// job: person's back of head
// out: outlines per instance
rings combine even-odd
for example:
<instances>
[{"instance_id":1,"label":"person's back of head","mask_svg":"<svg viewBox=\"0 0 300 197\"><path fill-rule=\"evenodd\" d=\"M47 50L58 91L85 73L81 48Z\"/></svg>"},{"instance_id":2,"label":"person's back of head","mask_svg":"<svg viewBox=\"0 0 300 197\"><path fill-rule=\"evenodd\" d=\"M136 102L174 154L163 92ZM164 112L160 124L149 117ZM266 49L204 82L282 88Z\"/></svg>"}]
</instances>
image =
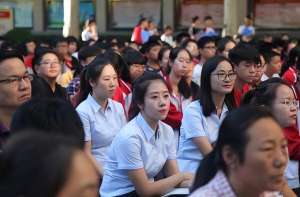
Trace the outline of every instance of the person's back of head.
<instances>
[{"instance_id":1,"label":"person's back of head","mask_svg":"<svg viewBox=\"0 0 300 197\"><path fill-rule=\"evenodd\" d=\"M17 109L12 119L11 125L11 129L12 133L17 133L26 131L28 129L34 129L48 133L52 135L60 135L73 140L80 146L83 147L84 145L84 132L82 123L77 113L70 103L60 99L54 98L35 98L25 103Z\"/></svg>"},{"instance_id":2,"label":"person's back of head","mask_svg":"<svg viewBox=\"0 0 300 197\"><path fill-rule=\"evenodd\" d=\"M102 52L102 49L99 47L95 45L91 45L93 46L85 46L80 49L78 53L78 58L81 64L87 60L88 58L96 56Z\"/></svg>"},{"instance_id":3,"label":"person's back of head","mask_svg":"<svg viewBox=\"0 0 300 197\"><path fill-rule=\"evenodd\" d=\"M1 196L10 197L14 197L18 196L29 197L37 196L50 197L57 196L63 187L69 176L72 159L77 151L81 149L77 144L63 137L59 136L48 135L43 132L24 132L11 137L3 148L3 150L0 154L0 192Z\"/></svg>"}]
</instances>

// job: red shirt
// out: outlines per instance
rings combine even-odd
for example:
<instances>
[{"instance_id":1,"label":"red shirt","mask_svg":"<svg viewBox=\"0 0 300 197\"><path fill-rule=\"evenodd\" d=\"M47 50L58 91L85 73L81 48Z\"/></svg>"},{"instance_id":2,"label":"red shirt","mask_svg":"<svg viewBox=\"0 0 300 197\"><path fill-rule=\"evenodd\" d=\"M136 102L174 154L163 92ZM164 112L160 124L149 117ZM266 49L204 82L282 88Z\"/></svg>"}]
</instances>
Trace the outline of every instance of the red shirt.
<instances>
[{"instance_id":1,"label":"red shirt","mask_svg":"<svg viewBox=\"0 0 300 197\"><path fill-rule=\"evenodd\" d=\"M246 93L250 90L250 88L249 84L245 84L242 89L243 90L240 90L236 88L234 88L234 97L235 103L237 107L240 106L241 101L243 97L245 94Z\"/></svg>"},{"instance_id":2,"label":"red shirt","mask_svg":"<svg viewBox=\"0 0 300 197\"><path fill-rule=\"evenodd\" d=\"M294 67L291 67L283 74L282 79L284 79L290 86L294 86L295 85L297 81L297 77L296 70Z\"/></svg>"},{"instance_id":3,"label":"red shirt","mask_svg":"<svg viewBox=\"0 0 300 197\"><path fill-rule=\"evenodd\" d=\"M123 108L126 112L126 105L125 107L126 103L125 100L128 95L132 92L131 87L132 89L131 84L127 83L124 81L120 79L117 81L119 82L119 86L116 89L114 95L112 99L121 103L123 107Z\"/></svg>"},{"instance_id":4,"label":"red shirt","mask_svg":"<svg viewBox=\"0 0 300 197\"><path fill-rule=\"evenodd\" d=\"M283 128L284 134L288 142L288 148L289 156L291 160L300 160L300 140L299 131L296 125L293 126L284 128L284 130Z\"/></svg>"}]
</instances>

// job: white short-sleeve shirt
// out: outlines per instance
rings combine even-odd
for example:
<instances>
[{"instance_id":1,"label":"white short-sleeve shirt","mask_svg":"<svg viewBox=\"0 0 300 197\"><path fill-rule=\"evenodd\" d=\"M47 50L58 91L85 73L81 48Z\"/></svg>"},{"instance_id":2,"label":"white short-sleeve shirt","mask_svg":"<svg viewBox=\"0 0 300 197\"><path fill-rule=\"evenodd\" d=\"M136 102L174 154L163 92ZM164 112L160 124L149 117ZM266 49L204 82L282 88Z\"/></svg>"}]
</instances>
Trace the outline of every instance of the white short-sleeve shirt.
<instances>
[{"instance_id":1,"label":"white short-sleeve shirt","mask_svg":"<svg viewBox=\"0 0 300 197\"><path fill-rule=\"evenodd\" d=\"M219 127L222 121L228 113L228 109L225 103L224 103L222 111L220 118L214 113L207 117L204 116L201 104L200 104L199 100L196 100L187 106L187 107L184 111L183 115L182 124L180 130L179 147L177 155L177 158L180 171L184 172L188 172L195 173L200 163L203 158L203 156L197 147L192 140L193 138L198 137L207 137L210 143L213 144L217 140Z\"/></svg>"},{"instance_id":2,"label":"white short-sleeve shirt","mask_svg":"<svg viewBox=\"0 0 300 197\"><path fill-rule=\"evenodd\" d=\"M99 164L103 165L107 150L116 134L117 134L126 123L126 117L122 105L119 103L108 98L108 104L105 110L102 108L90 94L85 101L83 101L76 109L80 117L84 127L85 137L85 141L91 141L91 151L93 155Z\"/></svg>"},{"instance_id":3,"label":"white short-sleeve shirt","mask_svg":"<svg viewBox=\"0 0 300 197\"><path fill-rule=\"evenodd\" d=\"M135 189L127 174L129 170L139 169L144 168L149 181L154 181L154 177L161 171L167 160L172 160L176 159L176 151L173 144L173 132L172 128L159 120L157 133L150 127L141 114L140 114L132 120L125 126L122 129L117 135L110 146L107 157L105 161L104 175L101 186L100 191L101 196L116 196L128 193L134 191Z\"/></svg>"}]
</instances>

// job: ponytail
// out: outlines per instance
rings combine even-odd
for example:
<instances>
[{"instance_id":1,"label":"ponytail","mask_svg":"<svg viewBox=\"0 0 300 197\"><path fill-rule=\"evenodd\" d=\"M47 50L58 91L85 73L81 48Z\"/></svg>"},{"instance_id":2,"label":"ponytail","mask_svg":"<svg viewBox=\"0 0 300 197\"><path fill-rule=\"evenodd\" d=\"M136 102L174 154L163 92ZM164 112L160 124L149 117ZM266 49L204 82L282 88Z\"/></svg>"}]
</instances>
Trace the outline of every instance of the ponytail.
<instances>
[{"instance_id":1,"label":"ponytail","mask_svg":"<svg viewBox=\"0 0 300 197\"><path fill-rule=\"evenodd\" d=\"M87 74L87 70L89 69L85 68L82 72L80 76L80 87L78 103L79 104L87 98L88 94L92 92L92 87L90 86Z\"/></svg>"}]
</instances>

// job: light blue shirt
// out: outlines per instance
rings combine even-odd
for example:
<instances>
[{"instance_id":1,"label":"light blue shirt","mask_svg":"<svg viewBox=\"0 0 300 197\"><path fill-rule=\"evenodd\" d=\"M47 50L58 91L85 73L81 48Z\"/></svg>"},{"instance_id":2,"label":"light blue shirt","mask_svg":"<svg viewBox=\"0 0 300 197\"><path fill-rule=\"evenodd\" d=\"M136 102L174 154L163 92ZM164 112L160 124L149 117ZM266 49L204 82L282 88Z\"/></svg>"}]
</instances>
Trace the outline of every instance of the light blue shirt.
<instances>
[{"instance_id":1,"label":"light blue shirt","mask_svg":"<svg viewBox=\"0 0 300 197\"><path fill-rule=\"evenodd\" d=\"M109 149L107 159L105 162L104 176L102 182L100 190L100 195L110 197L125 194L134 191L135 187L128 177L128 170L140 169L144 168L149 181L154 181L154 177L161 171L167 160L171 160L176 159L176 151L173 144L174 142L173 132L172 128L159 120L157 133L155 137L155 131L150 127L141 114L140 114L129 122L117 135L113 141Z\"/></svg>"},{"instance_id":2,"label":"light blue shirt","mask_svg":"<svg viewBox=\"0 0 300 197\"><path fill-rule=\"evenodd\" d=\"M195 173L200 163L203 158L203 156L197 147L192 140L193 138L198 137L207 137L210 143L212 144L216 141L218 134L219 127L222 121L228 113L228 109L225 103L224 103L222 111L220 118L214 113L207 117L204 116L201 104L198 99L187 106L183 114L182 124L180 130L179 147L177 155L177 158L180 171L184 172L188 172Z\"/></svg>"},{"instance_id":3,"label":"light blue shirt","mask_svg":"<svg viewBox=\"0 0 300 197\"><path fill-rule=\"evenodd\" d=\"M117 134L126 123L126 117L122 105L119 103L108 98L108 104L105 110L102 108L90 94L85 101L83 101L76 109L80 117L84 127L85 137L85 141L91 141L91 152L97 161L99 165L103 165L104 160L107 152L107 150L116 134Z\"/></svg>"}]
</instances>

